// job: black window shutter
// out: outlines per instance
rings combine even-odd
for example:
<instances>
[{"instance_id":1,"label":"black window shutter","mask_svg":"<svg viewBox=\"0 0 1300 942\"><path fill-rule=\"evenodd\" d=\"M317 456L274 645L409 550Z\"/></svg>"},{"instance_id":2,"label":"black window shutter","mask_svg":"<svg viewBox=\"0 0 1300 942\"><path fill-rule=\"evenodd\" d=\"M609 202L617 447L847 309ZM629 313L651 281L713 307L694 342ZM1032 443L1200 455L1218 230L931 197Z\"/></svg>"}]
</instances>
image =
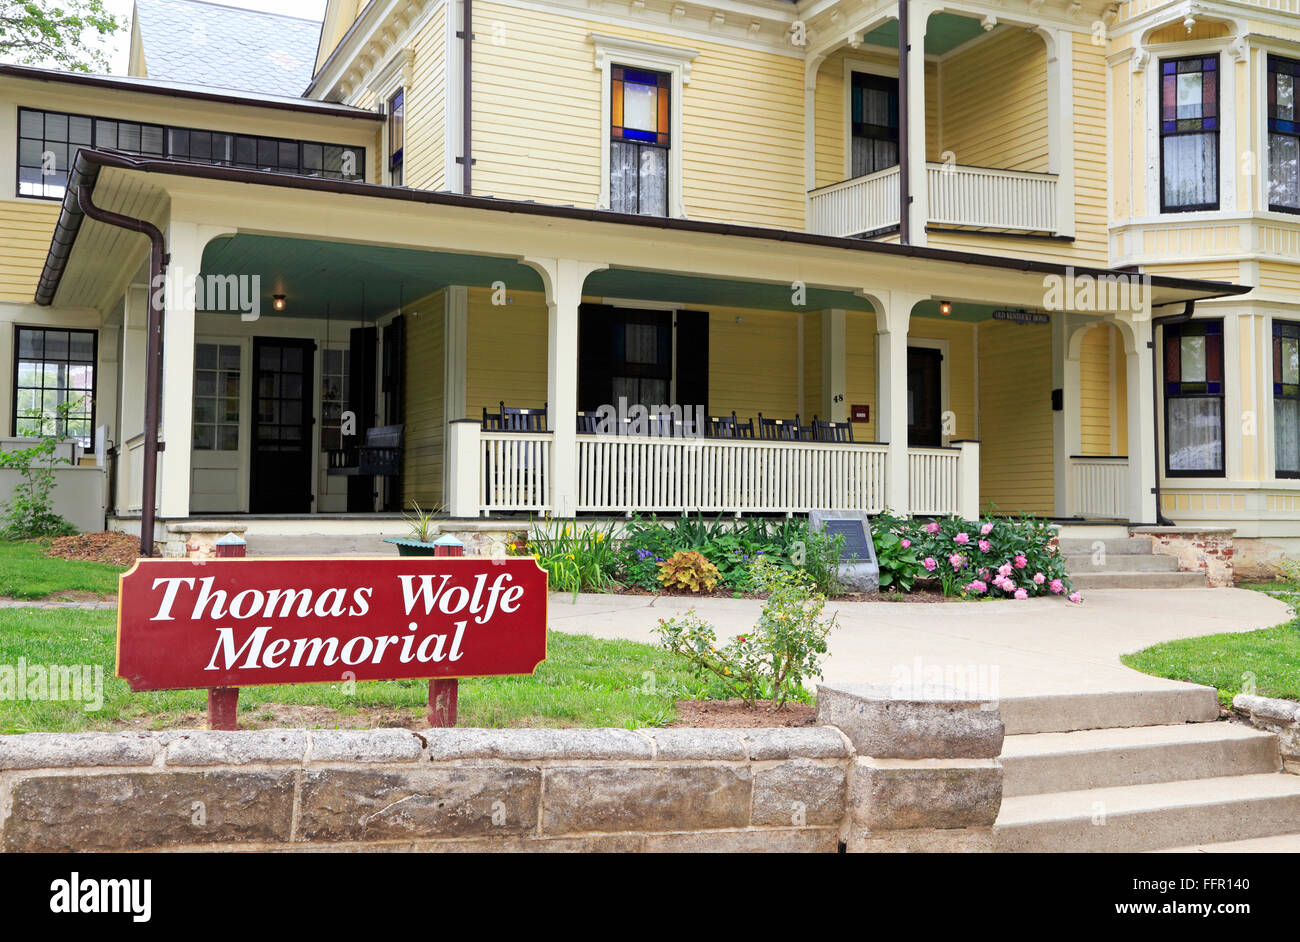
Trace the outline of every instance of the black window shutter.
<instances>
[{"instance_id":1,"label":"black window shutter","mask_svg":"<svg viewBox=\"0 0 1300 942\"><path fill-rule=\"evenodd\" d=\"M676 315L677 333L676 349L677 353L676 374L677 402L685 408L700 406L706 416L709 411L708 393L709 387L709 313L701 311L679 310Z\"/></svg>"},{"instance_id":2,"label":"black window shutter","mask_svg":"<svg viewBox=\"0 0 1300 942\"><path fill-rule=\"evenodd\" d=\"M343 438L344 447L357 447L364 443L366 431L374 425L377 406L375 390L377 342L377 332L374 326L350 329L348 362L349 378L349 408L356 416L356 436ZM374 481L372 477L356 475L348 477L348 512L369 512L374 510Z\"/></svg>"},{"instance_id":3,"label":"black window shutter","mask_svg":"<svg viewBox=\"0 0 1300 942\"><path fill-rule=\"evenodd\" d=\"M578 390L578 411L593 411L612 401L612 386L613 332L616 321L614 309L608 305L594 304L582 304L579 309Z\"/></svg>"}]
</instances>

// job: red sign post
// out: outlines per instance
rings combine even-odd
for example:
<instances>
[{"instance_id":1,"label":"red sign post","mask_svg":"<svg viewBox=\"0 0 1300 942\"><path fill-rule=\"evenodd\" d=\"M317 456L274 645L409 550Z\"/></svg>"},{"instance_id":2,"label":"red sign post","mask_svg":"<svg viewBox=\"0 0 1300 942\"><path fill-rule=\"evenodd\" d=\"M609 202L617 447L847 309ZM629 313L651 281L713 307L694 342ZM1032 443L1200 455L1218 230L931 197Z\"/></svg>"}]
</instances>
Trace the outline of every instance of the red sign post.
<instances>
[{"instance_id":1,"label":"red sign post","mask_svg":"<svg viewBox=\"0 0 1300 942\"><path fill-rule=\"evenodd\" d=\"M142 559L120 579L117 672L135 690L209 688L213 728L233 728L237 688L255 685L426 678L430 680L430 723L453 724L456 710L455 677L531 674L546 655L547 576L532 558L391 557L387 558L220 558L201 561Z\"/></svg>"}]
</instances>

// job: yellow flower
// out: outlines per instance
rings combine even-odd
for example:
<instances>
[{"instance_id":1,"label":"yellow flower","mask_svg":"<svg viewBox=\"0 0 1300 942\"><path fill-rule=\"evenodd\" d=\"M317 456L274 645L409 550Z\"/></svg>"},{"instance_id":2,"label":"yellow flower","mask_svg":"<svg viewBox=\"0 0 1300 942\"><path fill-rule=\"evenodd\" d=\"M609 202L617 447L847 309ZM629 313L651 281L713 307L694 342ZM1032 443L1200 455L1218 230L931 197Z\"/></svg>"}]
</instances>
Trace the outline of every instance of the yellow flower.
<instances>
[{"instance_id":1,"label":"yellow flower","mask_svg":"<svg viewBox=\"0 0 1300 942\"><path fill-rule=\"evenodd\" d=\"M574 554L570 553L566 555L566 558L571 560L574 559Z\"/></svg>"}]
</instances>

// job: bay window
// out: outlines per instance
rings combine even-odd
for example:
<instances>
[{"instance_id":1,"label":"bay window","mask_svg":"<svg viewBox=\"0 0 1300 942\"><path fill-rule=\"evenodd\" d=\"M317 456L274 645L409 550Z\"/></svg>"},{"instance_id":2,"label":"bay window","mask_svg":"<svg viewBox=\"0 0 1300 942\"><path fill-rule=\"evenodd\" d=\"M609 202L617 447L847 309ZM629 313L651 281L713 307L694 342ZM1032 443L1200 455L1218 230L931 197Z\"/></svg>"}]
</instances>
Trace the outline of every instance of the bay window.
<instances>
[{"instance_id":1,"label":"bay window","mask_svg":"<svg viewBox=\"0 0 1300 942\"><path fill-rule=\"evenodd\" d=\"M1296 121L1295 98L1296 77L1300 72L1300 62L1271 55L1268 59L1268 201L1270 210L1300 214L1300 126Z\"/></svg>"},{"instance_id":2,"label":"bay window","mask_svg":"<svg viewBox=\"0 0 1300 942\"><path fill-rule=\"evenodd\" d=\"M1160 79L1161 212L1214 210L1219 208L1219 78L1217 54L1162 60Z\"/></svg>"},{"instance_id":3,"label":"bay window","mask_svg":"<svg viewBox=\"0 0 1300 942\"><path fill-rule=\"evenodd\" d=\"M1279 478L1300 478L1300 322L1273 321L1273 358L1274 438L1275 476Z\"/></svg>"},{"instance_id":4,"label":"bay window","mask_svg":"<svg viewBox=\"0 0 1300 942\"><path fill-rule=\"evenodd\" d=\"M1170 476L1224 476L1223 321L1206 319L1164 326L1164 385L1166 474Z\"/></svg>"}]
</instances>

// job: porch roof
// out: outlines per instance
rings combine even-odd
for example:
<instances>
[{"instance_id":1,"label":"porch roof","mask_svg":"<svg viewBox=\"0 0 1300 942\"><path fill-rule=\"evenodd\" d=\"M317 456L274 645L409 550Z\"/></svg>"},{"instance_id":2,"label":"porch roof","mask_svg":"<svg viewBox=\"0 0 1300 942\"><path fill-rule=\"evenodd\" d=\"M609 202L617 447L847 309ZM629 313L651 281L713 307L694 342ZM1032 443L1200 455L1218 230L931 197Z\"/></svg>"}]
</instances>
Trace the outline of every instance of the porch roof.
<instances>
[{"instance_id":1,"label":"porch roof","mask_svg":"<svg viewBox=\"0 0 1300 942\"><path fill-rule=\"evenodd\" d=\"M339 223L312 243L313 251L326 253L316 271L329 271L329 259L362 258L368 248L384 248L383 264L395 264L402 252L412 252L401 272L424 268L427 284L412 284L403 289L408 300L420 296L413 292L442 283L490 283L508 270L511 287L541 286L535 271L518 261L526 254L555 254L559 237L622 245L621 258L611 258L610 270L590 276L589 293L618 297L682 299L675 278L689 281L689 298L702 302L807 310L830 306L870 311L871 303L847 285L868 287L885 272L946 291L940 278L954 270L983 271L986 279L1040 292L1043 276L1131 277L1130 272L925 247L818 235L792 230L647 216L288 175L85 149L79 152L35 295L36 304L52 305L70 267L102 288L112 281L119 288L130 264L105 256L107 245L127 246L134 237L92 221L89 225L99 232L95 251L76 251L85 219L77 200L77 188L88 183L103 207L147 218L164 228L179 196L196 206L206 198L229 213L232 199L247 194L234 211L241 222L276 196L319 194L319 210L328 208ZM653 258L655 249L724 256L738 249L759 249L785 246L791 273L812 265L811 252L841 273L835 280L808 277L807 304L793 308L787 279L739 273L729 279L716 270L666 274ZM530 245L524 253L503 245L494 256L471 245L463 255L447 250L446 244L463 240L443 237L428 251L401 248L401 222L423 229L445 220L449 225L474 220L507 227ZM1248 293L1251 286L1152 274L1149 278L1151 306ZM278 236L262 218L240 226L228 245L214 239L208 253L230 251L249 259L250 238L294 238L291 224ZM396 244L358 238L344 222L347 212L383 214ZM628 255L628 227L634 227L632 244L646 247L643 267ZM93 301L84 290L61 302L90 307ZM752 272L765 270L751 258ZM430 267L430 256L442 261Z\"/></svg>"}]
</instances>

